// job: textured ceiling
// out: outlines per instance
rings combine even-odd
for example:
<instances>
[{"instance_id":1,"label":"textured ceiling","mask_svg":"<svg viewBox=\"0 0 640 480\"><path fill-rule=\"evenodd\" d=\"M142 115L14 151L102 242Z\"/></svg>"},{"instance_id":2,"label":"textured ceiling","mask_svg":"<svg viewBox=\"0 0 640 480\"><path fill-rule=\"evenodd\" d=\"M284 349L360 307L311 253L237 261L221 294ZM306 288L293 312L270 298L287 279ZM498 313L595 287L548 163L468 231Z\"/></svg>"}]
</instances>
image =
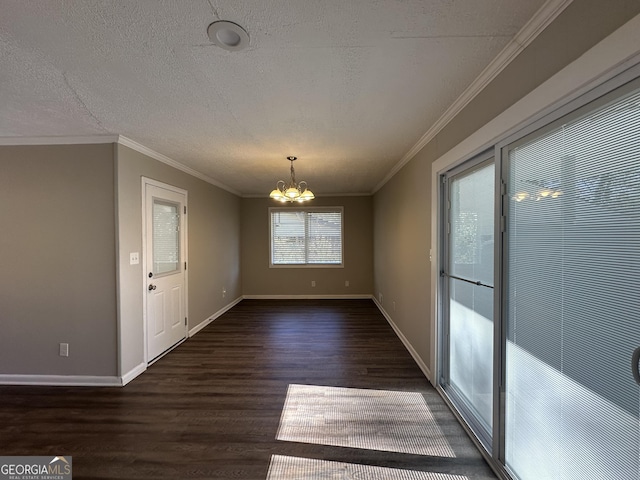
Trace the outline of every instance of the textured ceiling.
<instances>
[{"instance_id":1,"label":"textured ceiling","mask_svg":"<svg viewBox=\"0 0 640 480\"><path fill-rule=\"evenodd\" d=\"M317 195L370 193L543 4L542 0L51 0L44 1L0 0L0 137L66 136L120 134L212 178L244 195L267 195L277 179L288 177L287 154L300 157L295 165L298 179L305 179ZM229 52L212 45L206 34L207 25L220 18L241 24L250 34L250 48L241 52Z\"/></svg>"}]
</instances>

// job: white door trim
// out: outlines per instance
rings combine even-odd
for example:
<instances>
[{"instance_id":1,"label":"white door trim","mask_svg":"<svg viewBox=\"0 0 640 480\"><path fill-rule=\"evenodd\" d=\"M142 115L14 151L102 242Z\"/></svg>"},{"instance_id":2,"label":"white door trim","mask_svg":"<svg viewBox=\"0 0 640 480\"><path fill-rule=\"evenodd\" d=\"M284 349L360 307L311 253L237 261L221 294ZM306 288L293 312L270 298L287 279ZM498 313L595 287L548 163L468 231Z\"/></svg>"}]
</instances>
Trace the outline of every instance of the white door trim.
<instances>
[{"instance_id":1,"label":"white door trim","mask_svg":"<svg viewBox=\"0 0 640 480\"><path fill-rule=\"evenodd\" d=\"M143 297L143 322L144 364L149 364L147 335L148 331L147 304L146 296L147 292L147 273L146 268L148 251L147 253L146 202L146 192L147 186L153 186L158 187L183 195L185 200L184 205L188 213L188 191L172 185L168 184L143 176L141 179L142 213L142 256L141 261L143 266L140 286ZM188 264L188 215L183 212L184 250L184 262ZM185 316L189 319L188 306L188 273L185 268L184 285L184 302ZM188 323L184 325L185 333L185 339L188 338ZM171 347L165 354L172 350Z\"/></svg>"}]
</instances>

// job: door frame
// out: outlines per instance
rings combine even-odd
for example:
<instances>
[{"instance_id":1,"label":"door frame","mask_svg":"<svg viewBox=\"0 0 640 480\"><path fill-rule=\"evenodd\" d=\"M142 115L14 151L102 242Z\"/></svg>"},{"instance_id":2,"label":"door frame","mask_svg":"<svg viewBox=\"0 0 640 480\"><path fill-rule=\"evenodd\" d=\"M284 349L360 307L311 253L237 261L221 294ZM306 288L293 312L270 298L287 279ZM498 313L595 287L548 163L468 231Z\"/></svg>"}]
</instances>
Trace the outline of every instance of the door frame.
<instances>
[{"instance_id":1,"label":"door frame","mask_svg":"<svg viewBox=\"0 0 640 480\"><path fill-rule=\"evenodd\" d=\"M148 256L147 245L147 211L146 202L147 186L152 186L162 188L184 196L184 204L182 228L183 232L183 260L185 264L184 277L184 308L185 316L188 320L189 315L188 310L188 278L186 266L188 262L188 191L175 186L142 176L141 178L142 216L142 253L141 258L142 266L141 289L143 297L143 340L144 364L148 366L164 356L187 339L189 335L188 322L185 322L185 335L184 339L157 357L153 359L153 362L149 363L148 352L148 343L147 339L148 331L147 296L147 268L146 270Z\"/></svg>"}]
</instances>

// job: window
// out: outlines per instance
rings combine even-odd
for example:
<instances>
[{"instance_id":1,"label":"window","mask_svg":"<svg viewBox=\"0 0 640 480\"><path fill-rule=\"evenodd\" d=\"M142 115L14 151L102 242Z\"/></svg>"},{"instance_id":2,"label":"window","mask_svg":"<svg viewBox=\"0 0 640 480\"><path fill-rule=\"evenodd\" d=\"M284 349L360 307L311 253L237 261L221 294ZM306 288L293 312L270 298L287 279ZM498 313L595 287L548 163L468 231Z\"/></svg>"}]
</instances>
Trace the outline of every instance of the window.
<instances>
[{"instance_id":1,"label":"window","mask_svg":"<svg viewBox=\"0 0 640 480\"><path fill-rule=\"evenodd\" d=\"M269 209L270 219L270 238L271 244L270 255L270 265L274 267L281 266L342 266L342 224L343 210L340 206L330 208L273 208Z\"/></svg>"},{"instance_id":2,"label":"window","mask_svg":"<svg viewBox=\"0 0 640 480\"><path fill-rule=\"evenodd\" d=\"M180 205L154 198L152 206L153 222L153 232L152 236L153 252L153 272L156 276L169 273L174 273L180 271Z\"/></svg>"}]
</instances>

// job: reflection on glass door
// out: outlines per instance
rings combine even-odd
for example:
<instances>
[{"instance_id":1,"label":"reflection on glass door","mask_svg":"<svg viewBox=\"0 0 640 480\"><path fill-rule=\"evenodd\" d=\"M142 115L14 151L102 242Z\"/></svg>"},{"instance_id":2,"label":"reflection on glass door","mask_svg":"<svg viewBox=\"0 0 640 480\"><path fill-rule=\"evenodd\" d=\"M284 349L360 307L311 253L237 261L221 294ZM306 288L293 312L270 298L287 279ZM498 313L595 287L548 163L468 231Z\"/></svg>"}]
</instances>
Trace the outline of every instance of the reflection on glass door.
<instances>
[{"instance_id":1,"label":"reflection on glass door","mask_svg":"<svg viewBox=\"0 0 640 480\"><path fill-rule=\"evenodd\" d=\"M458 409L487 448L491 450L493 395L493 354L494 210L494 165L492 161L471 168L448 178L446 191L448 211L447 218L447 252L442 274L443 286L446 292L444 328L448 331L448 341L444 348L445 355L444 364L448 366L442 377L442 386Z\"/></svg>"}]
</instances>

